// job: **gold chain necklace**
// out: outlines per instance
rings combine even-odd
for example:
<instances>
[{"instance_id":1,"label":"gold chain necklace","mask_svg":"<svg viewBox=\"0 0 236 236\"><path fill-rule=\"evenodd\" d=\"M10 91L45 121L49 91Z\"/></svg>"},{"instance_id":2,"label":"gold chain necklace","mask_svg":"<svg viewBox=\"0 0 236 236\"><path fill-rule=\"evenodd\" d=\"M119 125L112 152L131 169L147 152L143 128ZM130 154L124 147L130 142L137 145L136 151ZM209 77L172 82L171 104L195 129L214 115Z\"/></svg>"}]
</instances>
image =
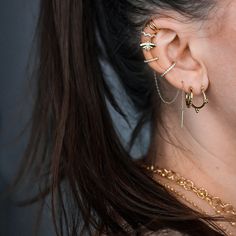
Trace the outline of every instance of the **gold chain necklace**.
<instances>
[{"instance_id":1,"label":"gold chain necklace","mask_svg":"<svg viewBox=\"0 0 236 236\"><path fill-rule=\"evenodd\" d=\"M181 198L189 204L195 208L201 213L205 215L208 215L208 213L201 208L194 202L190 200L184 195L182 194L178 191L174 189L174 188L167 184L162 182L162 181L157 180L158 183L163 186L168 190L175 194L177 196ZM220 223L219 222L215 222L215 226L216 225L224 231L228 236L232 236L234 234L230 231L224 226ZM211 225L210 227L212 227Z\"/></svg>"},{"instance_id":2,"label":"gold chain necklace","mask_svg":"<svg viewBox=\"0 0 236 236\"><path fill-rule=\"evenodd\" d=\"M171 170L168 170L163 168L159 168L152 165L151 166L143 165L141 166L145 168L145 169L154 174L156 174L163 178L167 178L166 179L175 183L187 191L190 191L194 193L200 199L205 201L215 210L216 214L226 217L230 218L230 223L232 226L236 226L236 211L234 207L230 204L223 201L218 197L213 197L215 196L210 195L206 189L197 187L194 182L185 178L179 174ZM168 185L165 184L167 188L188 202L193 206L199 210L200 210L195 203L193 205L193 202L189 201L185 196L181 194L177 191L173 191L173 188ZM228 234L231 235L233 234Z\"/></svg>"}]
</instances>

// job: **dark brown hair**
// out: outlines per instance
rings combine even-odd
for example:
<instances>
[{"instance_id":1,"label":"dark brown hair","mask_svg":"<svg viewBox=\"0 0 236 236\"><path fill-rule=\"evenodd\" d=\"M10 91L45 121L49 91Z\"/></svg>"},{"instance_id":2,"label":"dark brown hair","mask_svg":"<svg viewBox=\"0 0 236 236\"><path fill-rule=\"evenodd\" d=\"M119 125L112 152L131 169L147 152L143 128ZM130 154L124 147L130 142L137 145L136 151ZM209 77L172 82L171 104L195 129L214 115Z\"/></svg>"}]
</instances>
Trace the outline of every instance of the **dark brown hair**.
<instances>
[{"instance_id":1,"label":"dark brown hair","mask_svg":"<svg viewBox=\"0 0 236 236\"><path fill-rule=\"evenodd\" d=\"M37 29L37 93L32 120L32 131L25 157L23 161L21 176L30 176L39 183L41 190L33 200L40 200L50 194L52 209L52 214L57 235L99 235L105 232L109 235L130 235L120 223L126 222L133 233L139 234L145 229L156 231L163 228L170 228L194 235L221 235L204 224L202 216L180 203L143 171L132 158L130 151L144 124L150 124L151 128L150 136L151 140L156 130L154 124L161 116L159 107L160 103L154 94L153 83L150 77L150 70L143 62L143 56L139 47L140 31L150 16L154 14L161 14L163 10L173 10L185 15L188 20L205 20L214 1L198 0L58 0L41 0L39 21ZM122 142L112 119L108 106L112 107L129 124L129 119L125 111L114 96L101 64L106 64L112 67L118 76L120 82L139 118L133 132L128 149Z\"/></svg>"}]
</instances>

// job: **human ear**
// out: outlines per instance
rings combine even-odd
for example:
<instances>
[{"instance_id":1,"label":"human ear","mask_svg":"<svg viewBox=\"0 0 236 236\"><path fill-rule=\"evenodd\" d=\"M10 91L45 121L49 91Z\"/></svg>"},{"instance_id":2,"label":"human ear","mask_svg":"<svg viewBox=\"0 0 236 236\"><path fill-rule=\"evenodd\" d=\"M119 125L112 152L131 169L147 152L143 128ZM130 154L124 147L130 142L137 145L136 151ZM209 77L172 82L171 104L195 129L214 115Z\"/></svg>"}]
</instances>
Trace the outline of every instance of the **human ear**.
<instances>
[{"instance_id":1,"label":"human ear","mask_svg":"<svg viewBox=\"0 0 236 236\"><path fill-rule=\"evenodd\" d=\"M176 20L170 17L165 17L161 18L157 18L150 20L158 30L148 24L144 30L141 39L141 43L152 42L156 46L148 50L143 49L145 60L147 62L154 58L158 58L159 59L148 63L151 68L160 75L173 65L176 61L176 66L165 75L165 79L172 85L178 89L183 89L187 93L192 88L194 95L201 95L202 89L206 90L209 85L207 70L204 63L201 59L199 51L200 45L196 45L198 34L197 27L194 32L195 23L188 23ZM148 36L152 35L152 37Z\"/></svg>"}]
</instances>

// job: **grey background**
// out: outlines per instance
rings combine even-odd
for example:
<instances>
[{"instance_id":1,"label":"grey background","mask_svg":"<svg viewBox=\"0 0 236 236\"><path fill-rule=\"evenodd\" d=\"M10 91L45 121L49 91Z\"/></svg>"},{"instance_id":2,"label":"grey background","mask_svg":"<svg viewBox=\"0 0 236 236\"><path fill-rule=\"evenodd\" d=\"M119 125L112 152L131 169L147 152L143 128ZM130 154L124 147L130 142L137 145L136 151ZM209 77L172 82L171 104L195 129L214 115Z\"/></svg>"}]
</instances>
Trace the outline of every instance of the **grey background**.
<instances>
[{"instance_id":1,"label":"grey background","mask_svg":"<svg viewBox=\"0 0 236 236\"><path fill-rule=\"evenodd\" d=\"M27 141L27 133L20 137L19 134L25 126L30 114L31 106L28 83L26 73L26 68L37 16L38 1L26 0L11 0L5 1L1 0L0 15L0 76L1 80L0 87L0 192L2 192L10 182L15 173ZM22 208L17 207L12 203L20 197L13 194L9 197L0 199L0 236L27 236L33 235L33 221L36 217L36 205ZM54 235L50 231L50 225L44 224L39 235ZM44 216L44 221L46 222L48 216Z\"/></svg>"},{"instance_id":2,"label":"grey background","mask_svg":"<svg viewBox=\"0 0 236 236\"><path fill-rule=\"evenodd\" d=\"M29 52L31 48L34 31L37 18L38 4L39 0L10 0L6 1L0 0L1 4L0 11L0 74L1 81L0 86L0 192L2 192L9 183L15 174L21 157L27 142L27 132L21 137L17 137L25 126L29 117L31 109L31 96L29 92L28 79L26 71L26 67L28 62ZM33 235L33 223L36 217L36 205L22 208L17 207L13 204L13 200L17 200L19 196L13 194L5 199L0 198L0 236L27 236ZM133 114L133 109L124 101L127 101L124 93L117 83L114 84L115 78L114 72L104 64L104 69L109 79L114 91L118 97L124 99L121 103L125 105L131 117ZM125 143L130 134L127 124L116 114L112 111L112 116L116 122L120 133ZM43 223L39 234L45 236L53 235L48 212L44 212ZM136 149L132 150L134 156L144 153L146 148L141 139ZM144 138L147 139L147 134L145 131ZM133 120L132 125L136 124Z\"/></svg>"}]
</instances>

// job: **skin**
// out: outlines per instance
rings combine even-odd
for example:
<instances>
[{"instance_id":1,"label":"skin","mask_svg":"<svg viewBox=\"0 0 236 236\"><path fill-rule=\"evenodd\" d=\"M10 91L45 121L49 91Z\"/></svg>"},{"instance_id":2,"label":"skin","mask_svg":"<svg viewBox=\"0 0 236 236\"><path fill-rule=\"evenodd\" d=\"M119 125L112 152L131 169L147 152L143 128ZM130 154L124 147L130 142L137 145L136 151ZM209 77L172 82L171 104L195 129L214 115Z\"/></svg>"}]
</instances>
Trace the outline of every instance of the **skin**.
<instances>
[{"instance_id":1,"label":"skin","mask_svg":"<svg viewBox=\"0 0 236 236\"><path fill-rule=\"evenodd\" d=\"M162 104L162 114L164 128L158 124L159 129L148 153L148 158L153 159L158 166L173 170L196 183L197 186L207 189L209 193L220 198L236 207L236 187L236 108L235 104L236 96L236 42L236 0L231 1L219 1L217 7L209 13L209 19L203 22L198 21L190 22L182 21L183 17L173 12L168 12L169 16L159 16L153 20L160 30L153 42L157 43L157 47L149 51L143 50L145 59L160 57L159 61L149 63L151 69L162 74L173 62L177 61L176 67L164 77L168 84L162 92L163 96L172 98L176 92L176 88L187 93L192 86L194 93L194 103L200 105L202 101L201 87L204 86L204 90L209 100L208 104L197 114L193 108L186 108L184 115L184 128L180 128L180 111L181 97L172 105ZM214 215L213 209L194 194L172 185L210 214ZM226 227L236 235L236 229L225 223ZM150 28L146 28L145 32L154 33ZM148 39L142 36L141 41L144 42Z\"/></svg>"}]
</instances>

